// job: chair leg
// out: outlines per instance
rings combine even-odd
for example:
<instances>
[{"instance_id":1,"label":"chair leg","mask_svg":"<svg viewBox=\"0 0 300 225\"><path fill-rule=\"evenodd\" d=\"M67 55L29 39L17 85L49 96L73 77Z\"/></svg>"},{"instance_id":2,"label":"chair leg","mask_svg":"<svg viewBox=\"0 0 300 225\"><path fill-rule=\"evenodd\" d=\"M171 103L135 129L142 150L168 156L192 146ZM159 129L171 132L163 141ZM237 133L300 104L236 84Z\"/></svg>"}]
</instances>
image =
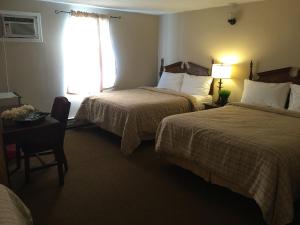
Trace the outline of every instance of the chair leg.
<instances>
[{"instance_id":1,"label":"chair leg","mask_svg":"<svg viewBox=\"0 0 300 225\"><path fill-rule=\"evenodd\" d=\"M63 152L61 148L57 148L59 149L54 149L54 151L55 157L58 163L57 167L58 171L59 181L59 183L62 187L64 184L64 170L63 172L64 159Z\"/></svg>"},{"instance_id":2,"label":"chair leg","mask_svg":"<svg viewBox=\"0 0 300 225\"><path fill-rule=\"evenodd\" d=\"M66 156L63 150L63 159L65 171L68 171L68 164Z\"/></svg>"},{"instance_id":3,"label":"chair leg","mask_svg":"<svg viewBox=\"0 0 300 225\"><path fill-rule=\"evenodd\" d=\"M28 183L30 178L30 157L26 154L24 154L24 159L25 175L25 182Z\"/></svg>"},{"instance_id":4,"label":"chair leg","mask_svg":"<svg viewBox=\"0 0 300 225\"><path fill-rule=\"evenodd\" d=\"M20 145L17 144L16 147L16 159L17 169L16 167L17 170L21 168L21 149Z\"/></svg>"},{"instance_id":5,"label":"chair leg","mask_svg":"<svg viewBox=\"0 0 300 225\"><path fill-rule=\"evenodd\" d=\"M62 187L64 184L64 179L63 164L61 163L59 163L58 166L59 182L59 183Z\"/></svg>"}]
</instances>

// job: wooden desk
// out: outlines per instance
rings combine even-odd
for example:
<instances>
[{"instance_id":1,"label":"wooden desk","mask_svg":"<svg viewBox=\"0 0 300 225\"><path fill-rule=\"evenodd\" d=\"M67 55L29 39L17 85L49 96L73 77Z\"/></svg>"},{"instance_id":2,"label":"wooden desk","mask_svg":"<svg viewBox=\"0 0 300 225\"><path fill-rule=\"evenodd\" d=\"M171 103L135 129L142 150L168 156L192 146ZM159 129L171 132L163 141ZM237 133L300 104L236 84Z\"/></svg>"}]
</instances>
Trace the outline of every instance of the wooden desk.
<instances>
[{"instance_id":1,"label":"wooden desk","mask_svg":"<svg viewBox=\"0 0 300 225\"><path fill-rule=\"evenodd\" d=\"M53 135L53 131L57 131L56 129L60 126L60 122L55 119L49 116L47 116L44 121L39 121L41 122L31 124L9 123L4 122L3 125L3 139L4 145L13 144L21 144L29 138L31 138L38 137L41 132L45 135L46 134Z\"/></svg>"},{"instance_id":2,"label":"wooden desk","mask_svg":"<svg viewBox=\"0 0 300 225\"><path fill-rule=\"evenodd\" d=\"M60 125L59 121L49 116L47 116L44 121L41 121L37 123L27 124L23 124L11 122L3 121L2 126L2 132L3 144L1 147L3 146L3 150L4 152L0 155L4 155L4 162L6 170L4 173L6 172L8 181L9 183L9 173L7 163L7 156L5 148L7 145L12 144L22 145L22 143L28 139L32 139L35 138L39 139L41 136L44 137L56 135L59 136L57 130L60 126Z\"/></svg>"}]
</instances>

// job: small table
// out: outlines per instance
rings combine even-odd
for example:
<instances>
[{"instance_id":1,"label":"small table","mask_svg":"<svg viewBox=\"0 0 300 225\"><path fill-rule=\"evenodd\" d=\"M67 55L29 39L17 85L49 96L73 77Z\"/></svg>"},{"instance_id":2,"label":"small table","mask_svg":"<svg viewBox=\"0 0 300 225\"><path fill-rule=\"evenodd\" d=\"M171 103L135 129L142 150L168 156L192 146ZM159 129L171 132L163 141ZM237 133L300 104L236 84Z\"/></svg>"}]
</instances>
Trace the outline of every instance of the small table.
<instances>
[{"instance_id":1,"label":"small table","mask_svg":"<svg viewBox=\"0 0 300 225\"><path fill-rule=\"evenodd\" d=\"M222 107L224 106L214 103L202 103L204 104L204 108L205 110L209 109L220 108L218 107Z\"/></svg>"},{"instance_id":2,"label":"small table","mask_svg":"<svg viewBox=\"0 0 300 225\"><path fill-rule=\"evenodd\" d=\"M15 144L18 146L22 145L22 143L28 139L32 139L32 137L38 136L42 133L46 136L56 135L57 131L60 126L60 125L59 121L49 116L48 115L45 119L45 120L34 123L23 124L9 121L3 121L2 125L3 145L4 152L6 164L6 168L8 176L8 180L9 178L9 174L7 160L7 156L5 147L10 144Z\"/></svg>"},{"instance_id":3,"label":"small table","mask_svg":"<svg viewBox=\"0 0 300 225\"><path fill-rule=\"evenodd\" d=\"M45 133L49 133L49 135L54 134L51 132L58 128L60 125L59 121L49 116L48 115L45 119L45 120L34 123L27 123L27 124L12 122L3 122L3 139L4 145L13 144L20 144L26 140L26 139L31 138L38 134L42 132Z\"/></svg>"}]
</instances>

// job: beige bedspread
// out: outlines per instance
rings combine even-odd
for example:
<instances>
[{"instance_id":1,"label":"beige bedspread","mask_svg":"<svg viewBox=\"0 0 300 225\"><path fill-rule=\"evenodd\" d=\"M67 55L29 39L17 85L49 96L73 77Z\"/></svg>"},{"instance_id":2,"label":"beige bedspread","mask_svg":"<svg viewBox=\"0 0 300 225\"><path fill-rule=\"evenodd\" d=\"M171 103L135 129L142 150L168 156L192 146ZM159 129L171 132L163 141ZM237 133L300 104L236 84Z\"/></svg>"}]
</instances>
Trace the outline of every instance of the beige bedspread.
<instances>
[{"instance_id":1,"label":"beige bedspread","mask_svg":"<svg viewBox=\"0 0 300 225\"><path fill-rule=\"evenodd\" d=\"M253 198L261 209L265 220L268 224L279 225L287 224L293 220L293 201L299 197L300 187L300 113L293 113L286 110L276 110L239 104L235 104L216 109L171 116L164 119L158 129L156 140L156 151L162 154L188 159L202 167L240 187L243 191Z\"/></svg>"},{"instance_id":2,"label":"beige bedspread","mask_svg":"<svg viewBox=\"0 0 300 225\"><path fill-rule=\"evenodd\" d=\"M122 137L121 146L121 151L125 154L132 154L141 142L141 140L154 139L157 127L163 118L170 115L193 111L197 108L195 98L189 95L173 91L148 87L141 87L141 88L119 91L105 92L98 96L92 96L85 99L82 103L75 118L80 121L81 120L88 121L96 124L102 128L115 134Z\"/></svg>"},{"instance_id":3,"label":"beige bedspread","mask_svg":"<svg viewBox=\"0 0 300 225\"><path fill-rule=\"evenodd\" d=\"M0 224L7 225L31 225L33 224L31 214L27 207L23 204L21 200L9 189L6 187L2 185L0 185Z\"/></svg>"}]
</instances>

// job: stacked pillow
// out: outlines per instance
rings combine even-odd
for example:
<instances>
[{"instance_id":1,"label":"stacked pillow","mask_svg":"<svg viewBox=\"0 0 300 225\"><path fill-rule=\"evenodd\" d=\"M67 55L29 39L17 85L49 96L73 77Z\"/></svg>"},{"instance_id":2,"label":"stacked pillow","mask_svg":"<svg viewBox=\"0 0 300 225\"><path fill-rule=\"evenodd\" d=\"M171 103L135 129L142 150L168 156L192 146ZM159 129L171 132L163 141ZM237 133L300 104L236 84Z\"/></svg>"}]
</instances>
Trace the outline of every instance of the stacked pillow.
<instances>
[{"instance_id":1,"label":"stacked pillow","mask_svg":"<svg viewBox=\"0 0 300 225\"><path fill-rule=\"evenodd\" d=\"M183 80L184 73L175 73L163 72L163 73L159 81L157 88L171 89L172 90L176 91L180 91Z\"/></svg>"},{"instance_id":2,"label":"stacked pillow","mask_svg":"<svg viewBox=\"0 0 300 225\"><path fill-rule=\"evenodd\" d=\"M209 94L210 89L212 81L213 78L210 76L198 76L186 74L185 75L184 73L183 80L180 91L187 94L192 95L200 95L204 96Z\"/></svg>"},{"instance_id":3,"label":"stacked pillow","mask_svg":"<svg viewBox=\"0 0 300 225\"><path fill-rule=\"evenodd\" d=\"M244 80L244 89L242 97L241 102L247 104L258 105L276 108L284 109L285 108L290 92L290 96L288 109L291 110L300 112L300 85L293 84L289 83L267 83L248 80Z\"/></svg>"},{"instance_id":4,"label":"stacked pillow","mask_svg":"<svg viewBox=\"0 0 300 225\"><path fill-rule=\"evenodd\" d=\"M163 72L163 73L157 87L159 88L163 88L170 89L176 91L185 93L191 95L208 95L212 81L213 78L210 76L199 76L191 75L184 73L175 73Z\"/></svg>"},{"instance_id":5,"label":"stacked pillow","mask_svg":"<svg viewBox=\"0 0 300 225\"><path fill-rule=\"evenodd\" d=\"M300 112L300 85L292 84L291 83L291 87L290 100L288 109L294 111Z\"/></svg>"}]
</instances>

